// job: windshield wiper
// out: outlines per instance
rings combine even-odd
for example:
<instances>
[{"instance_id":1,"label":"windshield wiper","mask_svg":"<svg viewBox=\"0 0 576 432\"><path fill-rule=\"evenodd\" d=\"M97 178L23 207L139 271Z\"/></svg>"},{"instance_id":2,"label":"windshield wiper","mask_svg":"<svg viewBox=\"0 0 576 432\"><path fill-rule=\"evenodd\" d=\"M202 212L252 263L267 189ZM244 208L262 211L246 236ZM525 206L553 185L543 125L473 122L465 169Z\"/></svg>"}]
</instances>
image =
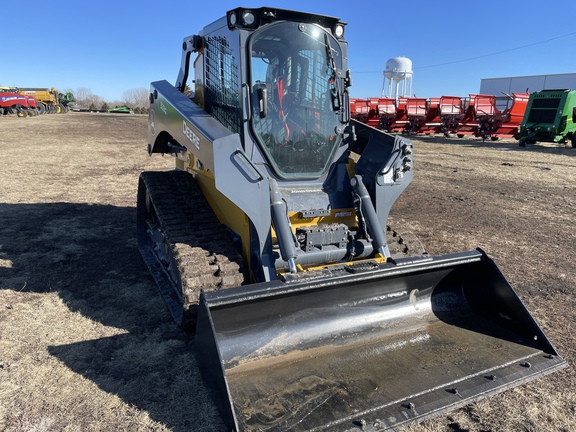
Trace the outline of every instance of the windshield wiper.
<instances>
[{"instance_id":1,"label":"windshield wiper","mask_svg":"<svg viewBox=\"0 0 576 432\"><path fill-rule=\"evenodd\" d=\"M336 66L329 39L328 35L324 33L326 53L328 62L328 66L331 72L330 83L332 87L330 90L331 94L332 109L337 112L342 110L342 93L339 87L340 87L340 71Z\"/></svg>"},{"instance_id":2,"label":"windshield wiper","mask_svg":"<svg viewBox=\"0 0 576 432\"><path fill-rule=\"evenodd\" d=\"M328 63L331 72L330 81L331 87L330 91L331 95L331 100L332 110L340 114L340 122L343 124L348 124L350 120L350 103L348 89L352 84L352 80L350 70L346 70L345 77L340 69L336 67L336 65L329 39L326 33L324 35L326 52ZM337 128L337 133L343 135L345 131L343 128Z\"/></svg>"}]
</instances>

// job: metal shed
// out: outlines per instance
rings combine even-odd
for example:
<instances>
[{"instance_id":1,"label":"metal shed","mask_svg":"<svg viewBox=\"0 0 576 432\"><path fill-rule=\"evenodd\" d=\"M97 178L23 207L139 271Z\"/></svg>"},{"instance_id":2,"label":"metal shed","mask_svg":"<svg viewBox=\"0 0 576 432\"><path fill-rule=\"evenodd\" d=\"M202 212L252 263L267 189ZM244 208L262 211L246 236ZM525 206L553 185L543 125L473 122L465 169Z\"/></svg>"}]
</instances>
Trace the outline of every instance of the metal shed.
<instances>
[{"instance_id":1,"label":"metal shed","mask_svg":"<svg viewBox=\"0 0 576 432\"><path fill-rule=\"evenodd\" d=\"M569 89L576 90L576 73L565 73L563 74L552 74L508 77L494 78L485 78L481 79L480 89L479 93L484 94L490 94L500 96L504 93L512 94L512 92L526 92L527 88L529 92L554 89Z\"/></svg>"}]
</instances>

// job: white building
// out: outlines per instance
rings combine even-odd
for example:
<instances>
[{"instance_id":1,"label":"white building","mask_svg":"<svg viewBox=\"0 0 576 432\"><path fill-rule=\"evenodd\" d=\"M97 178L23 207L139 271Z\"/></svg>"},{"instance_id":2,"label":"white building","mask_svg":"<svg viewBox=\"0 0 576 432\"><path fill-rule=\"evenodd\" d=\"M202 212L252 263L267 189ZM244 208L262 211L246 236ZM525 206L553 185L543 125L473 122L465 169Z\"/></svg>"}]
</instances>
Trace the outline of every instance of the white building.
<instances>
[{"instance_id":1,"label":"white building","mask_svg":"<svg viewBox=\"0 0 576 432\"><path fill-rule=\"evenodd\" d=\"M490 94L502 97L503 93L512 94L512 92L523 93L527 92L531 93L536 91L552 89L567 89L576 90L576 73L567 73L563 74L555 74L541 75L523 76L481 79L480 89L479 94Z\"/></svg>"}]
</instances>

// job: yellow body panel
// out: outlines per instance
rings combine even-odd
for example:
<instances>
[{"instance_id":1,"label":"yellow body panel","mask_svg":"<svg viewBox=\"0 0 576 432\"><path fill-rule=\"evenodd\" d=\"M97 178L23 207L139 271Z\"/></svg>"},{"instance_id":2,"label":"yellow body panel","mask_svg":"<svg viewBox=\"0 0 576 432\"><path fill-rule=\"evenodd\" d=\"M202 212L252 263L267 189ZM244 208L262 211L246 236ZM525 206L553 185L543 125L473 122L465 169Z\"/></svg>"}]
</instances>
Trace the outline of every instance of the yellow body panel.
<instances>
[{"instance_id":1,"label":"yellow body panel","mask_svg":"<svg viewBox=\"0 0 576 432\"><path fill-rule=\"evenodd\" d=\"M341 223L346 225L350 228L357 227L357 221L354 209L348 208L344 209L333 209L329 216L325 216L309 218L303 217L298 212L289 214L290 221L294 234L296 228L304 226L315 226L323 224L328 224Z\"/></svg>"},{"instance_id":2,"label":"yellow body panel","mask_svg":"<svg viewBox=\"0 0 576 432\"><path fill-rule=\"evenodd\" d=\"M239 209L234 203L216 189L214 177L211 172L203 170L201 165L191 153L187 153L185 158L176 157L176 168L180 170L187 171L194 177L201 191L220 222L228 227L242 238L242 254L249 269L250 251L249 222L246 214Z\"/></svg>"}]
</instances>

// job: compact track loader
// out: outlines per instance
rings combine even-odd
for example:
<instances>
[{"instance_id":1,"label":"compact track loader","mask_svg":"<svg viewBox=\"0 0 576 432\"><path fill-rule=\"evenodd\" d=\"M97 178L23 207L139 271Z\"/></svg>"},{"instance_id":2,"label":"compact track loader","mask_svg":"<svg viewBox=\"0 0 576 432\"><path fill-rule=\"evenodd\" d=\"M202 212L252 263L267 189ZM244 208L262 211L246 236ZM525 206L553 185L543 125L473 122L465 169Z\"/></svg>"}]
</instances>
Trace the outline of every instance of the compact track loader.
<instances>
[{"instance_id":1,"label":"compact track loader","mask_svg":"<svg viewBox=\"0 0 576 432\"><path fill-rule=\"evenodd\" d=\"M440 256L428 256L415 237L388 229L387 220L392 205L413 178L413 143L399 135L391 135L350 119L349 87L353 84L348 66L344 22L332 17L264 7L255 9L238 8L183 41L181 66L175 85L163 80L151 83L148 152L175 155L175 171L141 173L137 202L139 248L177 324L195 329L195 349L201 370L230 429L252 431L386 430L419 421L551 372L566 365L490 258L481 249Z\"/></svg>"}]
</instances>

